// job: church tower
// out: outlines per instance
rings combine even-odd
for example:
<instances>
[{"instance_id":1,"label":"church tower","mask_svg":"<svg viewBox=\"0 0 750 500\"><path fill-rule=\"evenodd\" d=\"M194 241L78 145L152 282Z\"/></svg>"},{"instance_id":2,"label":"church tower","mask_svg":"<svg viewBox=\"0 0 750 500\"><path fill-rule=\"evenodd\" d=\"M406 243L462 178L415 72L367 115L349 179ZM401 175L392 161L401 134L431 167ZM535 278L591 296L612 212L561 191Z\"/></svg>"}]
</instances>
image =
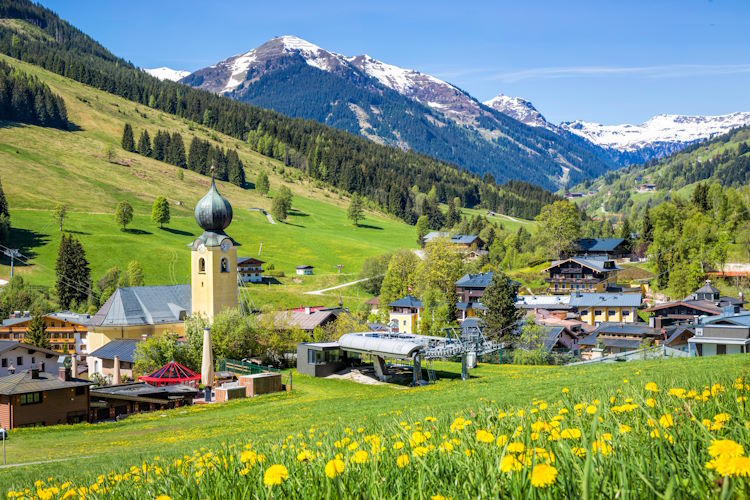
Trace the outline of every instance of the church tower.
<instances>
[{"instance_id":1,"label":"church tower","mask_svg":"<svg viewBox=\"0 0 750 500\"><path fill-rule=\"evenodd\" d=\"M213 177L208 193L196 204L194 215L197 223L205 232L191 244L191 273L192 313L204 315L212 323L216 314L224 310L238 308L237 255L236 244L224 231L231 223L233 214L231 204L217 191Z\"/></svg>"}]
</instances>

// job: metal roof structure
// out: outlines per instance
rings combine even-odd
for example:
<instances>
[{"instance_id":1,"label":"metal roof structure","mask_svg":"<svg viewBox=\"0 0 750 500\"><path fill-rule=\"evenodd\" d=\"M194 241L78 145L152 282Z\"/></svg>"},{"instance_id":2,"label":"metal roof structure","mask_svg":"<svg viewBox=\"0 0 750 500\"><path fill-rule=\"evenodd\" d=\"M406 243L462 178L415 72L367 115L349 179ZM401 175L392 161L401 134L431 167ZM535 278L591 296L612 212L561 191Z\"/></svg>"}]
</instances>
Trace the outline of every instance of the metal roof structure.
<instances>
[{"instance_id":1,"label":"metal roof structure","mask_svg":"<svg viewBox=\"0 0 750 500\"><path fill-rule=\"evenodd\" d=\"M147 286L118 288L94 316L89 321L89 326L117 326L154 325L183 322L191 313L191 285L170 285L168 286Z\"/></svg>"},{"instance_id":2,"label":"metal roof structure","mask_svg":"<svg viewBox=\"0 0 750 500\"><path fill-rule=\"evenodd\" d=\"M113 360L115 356L118 356L119 360L125 362L134 363L134 353L140 340L136 339L113 339L98 349L89 354L89 356L101 359Z\"/></svg>"},{"instance_id":3,"label":"metal roof structure","mask_svg":"<svg viewBox=\"0 0 750 500\"><path fill-rule=\"evenodd\" d=\"M435 239L440 238L450 238L452 243L456 244L470 245L480 238L476 235L467 235L459 234L451 236L448 232L440 231L431 231L425 235L423 239L425 243L427 243Z\"/></svg>"},{"instance_id":4,"label":"metal roof structure","mask_svg":"<svg viewBox=\"0 0 750 500\"><path fill-rule=\"evenodd\" d=\"M636 336L657 336L662 334L658 329L651 327L644 323L605 322L602 322L597 328L594 333L599 334L627 335Z\"/></svg>"},{"instance_id":5,"label":"metal roof structure","mask_svg":"<svg viewBox=\"0 0 750 500\"><path fill-rule=\"evenodd\" d=\"M570 295L569 305L576 308L583 307L639 307L642 301L642 297L640 293L614 293L578 292Z\"/></svg>"},{"instance_id":6,"label":"metal roof structure","mask_svg":"<svg viewBox=\"0 0 750 500\"><path fill-rule=\"evenodd\" d=\"M493 271L487 271L489 272L475 274L467 273L454 283L457 287L472 288L486 288L490 285L493 275Z\"/></svg>"},{"instance_id":7,"label":"metal roof structure","mask_svg":"<svg viewBox=\"0 0 750 500\"><path fill-rule=\"evenodd\" d=\"M61 380L55 375L44 372L38 372L38 378L33 378L31 369L16 374L0 377L0 394L5 395L25 394L27 393L47 391L83 386L89 386L94 384L85 380L75 379L68 381Z\"/></svg>"},{"instance_id":8,"label":"metal roof structure","mask_svg":"<svg viewBox=\"0 0 750 500\"><path fill-rule=\"evenodd\" d=\"M405 359L409 359L419 352L423 349L423 345L412 341L411 337L401 338L383 336L377 333L352 333L345 334L339 339L339 343L342 349L349 351L392 358Z\"/></svg>"},{"instance_id":9,"label":"metal roof structure","mask_svg":"<svg viewBox=\"0 0 750 500\"><path fill-rule=\"evenodd\" d=\"M140 376L137 380L156 386L194 383L202 378L201 376L178 362L171 361L150 374L145 376Z\"/></svg>"},{"instance_id":10,"label":"metal roof structure","mask_svg":"<svg viewBox=\"0 0 750 500\"><path fill-rule=\"evenodd\" d=\"M48 357L58 356L62 356L64 354L59 352L49 349L37 347L29 344L24 343L14 340L0 340L0 354L1 354L19 347L24 348L30 351L42 353L48 355Z\"/></svg>"},{"instance_id":11,"label":"metal roof structure","mask_svg":"<svg viewBox=\"0 0 750 500\"><path fill-rule=\"evenodd\" d=\"M570 310L570 295L533 295L529 296L519 295L515 304L517 308L532 309L563 310Z\"/></svg>"},{"instance_id":12,"label":"metal roof structure","mask_svg":"<svg viewBox=\"0 0 750 500\"><path fill-rule=\"evenodd\" d=\"M611 252L617 249L625 240L622 238L585 238L574 241L574 246L577 252Z\"/></svg>"},{"instance_id":13,"label":"metal roof structure","mask_svg":"<svg viewBox=\"0 0 750 500\"><path fill-rule=\"evenodd\" d=\"M272 313L274 326L279 329L298 328L305 331L312 331L316 326L321 326L327 322L335 319L342 314L350 314L347 310L339 307L325 308L314 310L311 309L309 313L304 310L291 310Z\"/></svg>"},{"instance_id":14,"label":"metal roof structure","mask_svg":"<svg viewBox=\"0 0 750 500\"><path fill-rule=\"evenodd\" d=\"M410 295L406 296L388 304L388 307L396 307L419 308L423 307L422 301L419 299Z\"/></svg>"},{"instance_id":15,"label":"metal roof structure","mask_svg":"<svg viewBox=\"0 0 750 500\"><path fill-rule=\"evenodd\" d=\"M739 326L750 327L750 313L743 313L745 314L722 315L705 318L701 318L700 322L702 325L723 324Z\"/></svg>"},{"instance_id":16,"label":"metal roof structure","mask_svg":"<svg viewBox=\"0 0 750 500\"><path fill-rule=\"evenodd\" d=\"M233 211L230 203L220 194L216 188L215 181L212 175L211 185L207 194L198 201L194 210L194 214L196 222L205 232L191 244L195 250L201 243L209 247L219 246L224 239L229 237L223 232L231 223L233 216Z\"/></svg>"}]
</instances>

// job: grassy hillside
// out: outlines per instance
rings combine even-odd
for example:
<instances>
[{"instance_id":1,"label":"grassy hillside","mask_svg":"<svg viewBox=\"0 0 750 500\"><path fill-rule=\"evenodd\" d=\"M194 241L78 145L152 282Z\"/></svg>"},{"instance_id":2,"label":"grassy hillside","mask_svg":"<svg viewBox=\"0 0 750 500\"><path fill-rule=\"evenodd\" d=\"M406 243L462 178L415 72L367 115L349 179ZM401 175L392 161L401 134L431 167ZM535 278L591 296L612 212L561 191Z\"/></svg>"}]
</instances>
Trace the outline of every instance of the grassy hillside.
<instances>
[{"instance_id":1,"label":"grassy hillside","mask_svg":"<svg viewBox=\"0 0 750 500\"><path fill-rule=\"evenodd\" d=\"M750 387L735 379L748 376L746 354L720 357L661 360L579 367L528 367L481 364L466 383L456 377L461 367L453 362L436 364L439 380L435 385L412 389L391 385L359 385L349 381L315 379L294 373L294 391L227 403L134 416L117 423L12 430L7 446L9 464L34 463L0 471L0 488L21 491L39 479L49 485L57 485L60 497L71 485L88 487L104 474L100 488L110 488L109 494L124 498L152 498L165 492L175 498L324 497L428 497L439 494L456 498L499 497L578 497L585 491L594 497L657 497L657 492L670 491L677 497L718 497L725 483L725 498L748 491L747 479L716 480L718 475L704 466L711 458L707 449L715 438L748 443L750 427L741 397ZM550 486L532 486L529 482L533 465L548 462L558 471ZM273 463L288 467L288 479L279 486L265 487L262 478ZM331 482L324 472L325 464L339 454L344 472ZM501 472L503 457L514 456L521 462L513 472ZM526 455L505 447L508 442L522 443L532 451ZM262 463L251 463L249 449L266 457ZM410 459L403 469L395 464L400 454Z\"/></svg>"},{"instance_id":2,"label":"grassy hillside","mask_svg":"<svg viewBox=\"0 0 750 500\"><path fill-rule=\"evenodd\" d=\"M652 206L676 194L685 197L690 195L695 184L701 181L718 182L725 186L741 186L747 183L748 169L750 165L750 153L748 149L750 142L750 127L745 127L713 139L690 147L666 158L644 165L635 165L608 173L599 179L586 182L570 190L590 193L577 203L583 207L592 215L631 213L643 206L650 200ZM657 188L652 191L640 191L639 187L644 184L653 184Z\"/></svg>"},{"instance_id":3,"label":"grassy hillside","mask_svg":"<svg viewBox=\"0 0 750 500\"><path fill-rule=\"evenodd\" d=\"M349 280L352 276L334 276L336 264L344 264L342 273L357 273L364 258L397 248L416 246L415 229L388 216L369 212L362 227L355 227L345 218L348 199L314 185L280 163L253 152L242 142L72 81L27 64L6 57L2 59L43 80L65 100L70 120L78 128L70 132L3 122L0 128L0 175L11 210L12 225L11 246L20 248L24 255L31 257L32 266L15 268L34 284L51 285L54 281L54 265L60 234L50 211L57 203L65 203L70 213L64 227L82 240L92 267L94 280L114 264L123 269L132 258L144 265L147 284L185 283L189 275L189 256L187 245L201 232L191 216L194 205L208 189L210 178L122 150L119 145L124 122L131 123L137 135L146 127L152 136L159 129L181 132L187 147L193 135L228 148L236 148L251 182L261 169L269 173L273 193L284 182L294 193L294 210L286 223L272 225L258 212L249 210L252 206L270 209L272 198L222 182L218 187L234 206L234 220L227 232L241 244L240 255L256 256L262 242L261 259L290 274L297 264L314 264L318 275L293 284L292 292ZM157 195L165 195L171 204L172 222L163 231L150 222L150 207ZM128 200L135 209L135 220L126 233L119 230L112 215L119 200ZM117 161L128 166L107 162L106 148L115 147ZM8 277L9 267L0 266L0 277ZM344 289L342 293L357 294L356 290ZM338 294L325 300L338 302ZM284 299L269 296L271 302ZM300 303L296 296L290 303Z\"/></svg>"}]
</instances>

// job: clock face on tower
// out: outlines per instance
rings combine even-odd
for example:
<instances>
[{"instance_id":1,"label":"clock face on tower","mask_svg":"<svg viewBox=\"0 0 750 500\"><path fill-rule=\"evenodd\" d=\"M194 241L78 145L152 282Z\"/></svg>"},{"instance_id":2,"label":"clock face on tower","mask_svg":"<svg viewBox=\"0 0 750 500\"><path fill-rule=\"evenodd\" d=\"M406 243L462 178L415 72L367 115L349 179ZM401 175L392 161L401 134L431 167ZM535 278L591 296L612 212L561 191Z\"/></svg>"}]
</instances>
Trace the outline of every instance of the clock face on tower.
<instances>
[{"instance_id":1,"label":"clock face on tower","mask_svg":"<svg viewBox=\"0 0 750 500\"><path fill-rule=\"evenodd\" d=\"M225 239L221 242L220 247L223 252L227 252L231 247L231 242L227 239Z\"/></svg>"}]
</instances>

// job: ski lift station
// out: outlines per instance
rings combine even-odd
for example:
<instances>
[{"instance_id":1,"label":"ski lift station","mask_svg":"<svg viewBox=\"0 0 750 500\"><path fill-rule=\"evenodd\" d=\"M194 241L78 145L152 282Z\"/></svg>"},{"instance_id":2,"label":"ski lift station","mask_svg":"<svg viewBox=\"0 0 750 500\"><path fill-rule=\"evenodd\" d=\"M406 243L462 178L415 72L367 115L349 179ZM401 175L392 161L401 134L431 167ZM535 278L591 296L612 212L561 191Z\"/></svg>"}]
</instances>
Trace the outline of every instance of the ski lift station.
<instances>
[{"instance_id":1,"label":"ski lift station","mask_svg":"<svg viewBox=\"0 0 750 500\"><path fill-rule=\"evenodd\" d=\"M432 366L432 360L460 358L462 363L462 379L468 378L468 370L476 365L477 357L500 350L500 345L483 337L479 324L467 324L459 328L446 329L446 337L427 336L404 333L382 332L371 331L345 334L336 342L322 342L300 343L297 348L297 370L302 373L318 377L325 377L345 368L357 359L364 361L369 358L372 362L376 378L384 382L389 380L388 364L387 360L401 364L409 364L412 368L412 385L421 385L425 383L422 377L422 364L426 362L429 381L435 381L435 375Z\"/></svg>"}]
</instances>

